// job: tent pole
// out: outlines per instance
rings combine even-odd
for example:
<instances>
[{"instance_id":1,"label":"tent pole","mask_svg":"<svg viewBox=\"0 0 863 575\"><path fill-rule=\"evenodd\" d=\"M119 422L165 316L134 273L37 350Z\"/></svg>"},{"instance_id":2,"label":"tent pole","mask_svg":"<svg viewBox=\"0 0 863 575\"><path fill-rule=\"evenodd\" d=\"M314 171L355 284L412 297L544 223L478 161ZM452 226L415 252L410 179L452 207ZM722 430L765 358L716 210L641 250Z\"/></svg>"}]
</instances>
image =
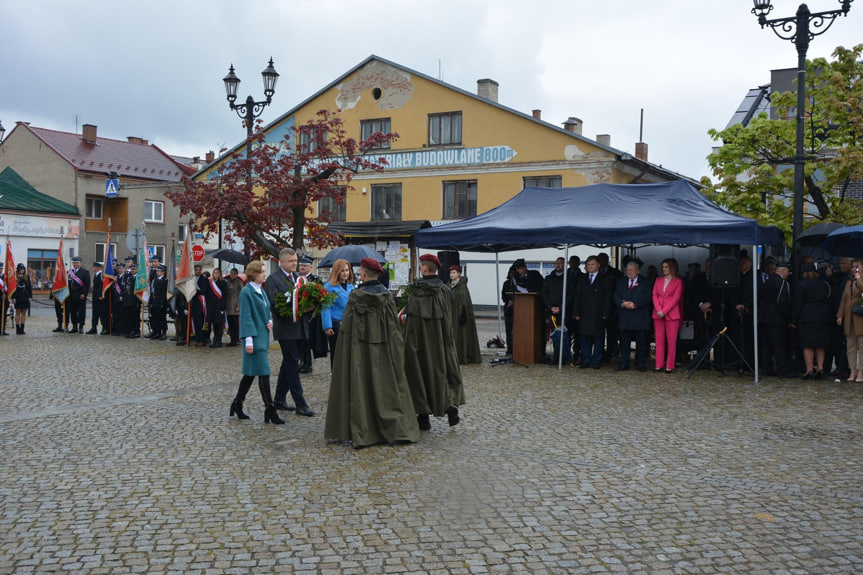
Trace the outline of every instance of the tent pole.
<instances>
[{"instance_id":1,"label":"tent pole","mask_svg":"<svg viewBox=\"0 0 863 575\"><path fill-rule=\"evenodd\" d=\"M564 331L565 327L566 309L567 292L568 268L569 257L568 252L569 248L569 244L566 244L565 247L563 289L561 312L560 339L558 365L558 369L562 370L562 362L564 341L564 337L566 334L566 345L569 345L568 334Z\"/></svg>"},{"instance_id":2,"label":"tent pole","mask_svg":"<svg viewBox=\"0 0 863 575\"><path fill-rule=\"evenodd\" d=\"M496 287L497 310L498 328L498 338L502 341L502 332L501 297L501 284L499 278L499 252L495 252ZM506 345L510 345L508 341Z\"/></svg>"},{"instance_id":3,"label":"tent pole","mask_svg":"<svg viewBox=\"0 0 863 575\"><path fill-rule=\"evenodd\" d=\"M754 348L753 352L754 362L754 379L755 383L759 383L759 363L758 310L758 282L759 278L758 255L757 246L753 244L752 249L755 259L753 263L752 278L753 302L752 318L753 324L753 344Z\"/></svg>"}]
</instances>

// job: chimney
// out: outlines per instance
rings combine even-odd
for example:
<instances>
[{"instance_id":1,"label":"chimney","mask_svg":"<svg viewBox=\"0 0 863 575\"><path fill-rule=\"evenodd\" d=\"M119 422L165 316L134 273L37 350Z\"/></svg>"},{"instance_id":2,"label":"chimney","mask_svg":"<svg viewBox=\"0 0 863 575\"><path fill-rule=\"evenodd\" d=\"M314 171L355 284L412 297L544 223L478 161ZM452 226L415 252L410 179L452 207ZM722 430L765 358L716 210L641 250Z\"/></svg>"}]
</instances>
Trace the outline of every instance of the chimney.
<instances>
[{"instance_id":1,"label":"chimney","mask_svg":"<svg viewBox=\"0 0 863 575\"><path fill-rule=\"evenodd\" d=\"M128 136L127 139L129 143L144 145L148 145L148 140L138 137L132 136Z\"/></svg>"},{"instance_id":2,"label":"chimney","mask_svg":"<svg viewBox=\"0 0 863 575\"><path fill-rule=\"evenodd\" d=\"M575 117L569 117L563 124L565 130L582 136L582 130L583 122L579 118Z\"/></svg>"},{"instance_id":3,"label":"chimney","mask_svg":"<svg viewBox=\"0 0 863 575\"><path fill-rule=\"evenodd\" d=\"M637 159L644 161L648 161L648 144L643 142L637 142L635 145L635 155Z\"/></svg>"},{"instance_id":4,"label":"chimney","mask_svg":"<svg viewBox=\"0 0 863 575\"><path fill-rule=\"evenodd\" d=\"M215 152L211 150L206 153L205 158L207 164L208 164L212 163L215 159Z\"/></svg>"},{"instance_id":5,"label":"chimney","mask_svg":"<svg viewBox=\"0 0 863 575\"><path fill-rule=\"evenodd\" d=\"M477 93L479 97L495 102L498 102L498 91L499 83L491 79L481 79L477 81Z\"/></svg>"},{"instance_id":6,"label":"chimney","mask_svg":"<svg viewBox=\"0 0 863 575\"><path fill-rule=\"evenodd\" d=\"M541 110L539 109L536 109L532 110L532 115L535 119L540 120L541 120Z\"/></svg>"},{"instance_id":7,"label":"chimney","mask_svg":"<svg viewBox=\"0 0 863 575\"><path fill-rule=\"evenodd\" d=\"M597 143L603 146L607 147L611 147L611 136L608 134L597 134L596 139Z\"/></svg>"},{"instance_id":8,"label":"chimney","mask_svg":"<svg viewBox=\"0 0 863 575\"><path fill-rule=\"evenodd\" d=\"M82 127L82 137L85 143L92 145L96 145L97 141L97 125L85 124Z\"/></svg>"}]
</instances>

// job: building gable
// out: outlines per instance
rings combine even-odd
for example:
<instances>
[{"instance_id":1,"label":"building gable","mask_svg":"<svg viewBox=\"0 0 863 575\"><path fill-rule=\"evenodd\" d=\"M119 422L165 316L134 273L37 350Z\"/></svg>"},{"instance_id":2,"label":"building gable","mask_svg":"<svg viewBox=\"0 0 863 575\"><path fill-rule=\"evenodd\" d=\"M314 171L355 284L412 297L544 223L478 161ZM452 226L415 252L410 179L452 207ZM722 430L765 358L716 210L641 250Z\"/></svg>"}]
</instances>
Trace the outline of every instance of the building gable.
<instances>
[{"instance_id":1,"label":"building gable","mask_svg":"<svg viewBox=\"0 0 863 575\"><path fill-rule=\"evenodd\" d=\"M69 215L79 216L78 209L74 206L51 197L38 191L9 166L0 173L0 210Z\"/></svg>"}]
</instances>

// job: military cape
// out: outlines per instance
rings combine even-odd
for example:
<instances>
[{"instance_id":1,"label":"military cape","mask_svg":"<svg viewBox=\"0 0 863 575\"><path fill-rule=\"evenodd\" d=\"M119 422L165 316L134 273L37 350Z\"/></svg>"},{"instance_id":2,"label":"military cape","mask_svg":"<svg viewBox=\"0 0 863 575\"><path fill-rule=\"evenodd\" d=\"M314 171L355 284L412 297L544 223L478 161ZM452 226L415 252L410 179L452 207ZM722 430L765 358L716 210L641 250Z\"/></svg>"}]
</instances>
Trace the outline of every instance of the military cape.
<instances>
[{"instance_id":1,"label":"military cape","mask_svg":"<svg viewBox=\"0 0 863 575\"><path fill-rule=\"evenodd\" d=\"M470 293L467 287L467 278L461 277L456 285L452 287L453 303L452 307L453 315L452 323L458 360L460 364L478 364L482 362L475 317Z\"/></svg>"},{"instance_id":2,"label":"military cape","mask_svg":"<svg viewBox=\"0 0 863 575\"><path fill-rule=\"evenodd\" d=\"M410 387L415 409L418 414L431 414L437 417L445 416L447 408L464 404L464 389L453 334L451 292L438 277L418 279L410 285L410 296L406 304L405 335L405 370Z\"/></svg>"},{"instance_id":3,"label":"military cape","mask_svg":"<svg viewBox=\"0 0 863 575\"><path fill-rule=\"evenodd\" d=\"M419 441L420 433L404 368L404 345L393 297L375 281L375 286L355 289L350 294L339 332L332 371L325 427L325 438L335 440L351 440L356 448L386 442Z\"/></svg>"}]
</instances>

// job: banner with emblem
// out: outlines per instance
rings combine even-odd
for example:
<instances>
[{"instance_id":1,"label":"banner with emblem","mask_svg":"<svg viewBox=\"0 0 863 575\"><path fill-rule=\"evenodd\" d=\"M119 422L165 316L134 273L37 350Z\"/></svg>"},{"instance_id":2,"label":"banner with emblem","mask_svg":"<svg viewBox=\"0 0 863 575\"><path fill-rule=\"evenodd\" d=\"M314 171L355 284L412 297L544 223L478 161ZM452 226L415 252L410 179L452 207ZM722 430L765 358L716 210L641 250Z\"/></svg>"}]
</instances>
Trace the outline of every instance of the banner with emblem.
<instances>
[{"instance_id":1,"label":"banner with emblem","mask_svg":"<svg viewBox=\"0 0 863 575\"><path fill-rule=\"evenodd\" d=\"M104 267L102 285L102 289L101 289L103 297L112 284L115 280L114 264L113 260L115 255L111 245L111 234L109 229L106 242L107 250L106 259L104 263Z\"/></svg>"},{"instance_id":2,"label":"banner with emblem","mask_svg":"<svg viewBox=\"0 0 863 575\"><path fill-rule=\"evenodd\" d=\"M176 274L175 285L185 296L187 301L191 302L197 291L195 280L196 279L192 272L191 234L187 226L186 230L185 239L178 269Z\"/></svg>"},{"instance_id":3,"label":"banner with emblem","mask_svg":"<svg viewBox=\"0 0 863 575\"><path fill-rule=\"evenodd\" d=\"M5 282L6 286L7 296L11 297L17 289L17 281L15 273L15 264L12 252L11 240L7 239L4 269Z\"/></svg>"},{"instance_id":4,"label":"banner with emblem","mask_svg":"<svg viewBox=\"0 0 863 575\"><path fill-rule=\"evenodd\" d=\"M63 259L63 240L61 239L57 254L54 279L51 289L51 293L55 301L62 303L69 297L70 291L68 285L67 273Z\"/></svg>"},{"instance_id":5,"label":"banner with emblem","mask_svg":"<svg viewBox=\"0 0 863 575\"><path fill-rule=\"evenodd\" d=\"M138 253L137 271L135 279L134 292L140 299L146 303L149 298L149 253L145 237L143 247Z\"/></svg>"}]
</instances>

